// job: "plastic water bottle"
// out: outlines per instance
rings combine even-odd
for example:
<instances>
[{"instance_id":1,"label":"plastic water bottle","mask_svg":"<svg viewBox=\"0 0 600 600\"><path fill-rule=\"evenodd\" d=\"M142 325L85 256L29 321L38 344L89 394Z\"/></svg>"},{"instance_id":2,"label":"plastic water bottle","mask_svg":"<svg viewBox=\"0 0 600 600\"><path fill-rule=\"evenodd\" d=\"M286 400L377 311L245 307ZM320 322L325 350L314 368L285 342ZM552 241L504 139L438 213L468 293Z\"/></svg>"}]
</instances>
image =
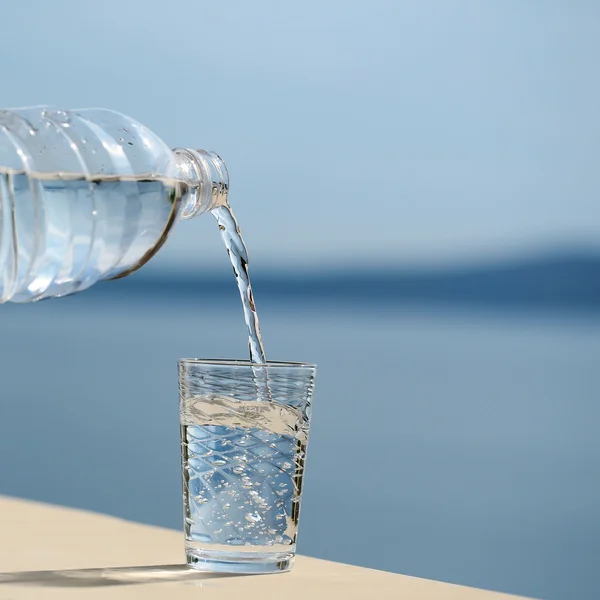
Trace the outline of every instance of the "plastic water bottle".
<instances>
[{"instance_id":1,"label":"plastic water bottle","mask_svg":"<svg viewBox=\"0 0 600 600\"><path fill-rule=\"evenodd\" d=\"M86 289L98 281L126 276L146 263L163 244L176 221L227 205L228 177L224 163L216 154L199 150L171 149L147 128L129 117L105 109L64 110L43 106L11 110L0 110L0 302L27 302L69 294Z\"/></svg>"}]
</instances>

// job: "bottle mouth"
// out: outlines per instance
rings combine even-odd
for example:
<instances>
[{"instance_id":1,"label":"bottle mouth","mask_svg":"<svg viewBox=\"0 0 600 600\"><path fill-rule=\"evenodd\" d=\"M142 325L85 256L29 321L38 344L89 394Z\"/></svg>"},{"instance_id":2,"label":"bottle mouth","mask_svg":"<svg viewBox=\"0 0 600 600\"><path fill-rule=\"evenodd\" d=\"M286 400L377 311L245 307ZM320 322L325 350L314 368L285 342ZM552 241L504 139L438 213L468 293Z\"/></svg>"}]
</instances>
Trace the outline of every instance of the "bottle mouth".
<instances>
[{"instance_id":1,"label":"bottle mouth","mask_svg":"<svg viewBox=\"0 0 600 600\"><path fill-rule=\"evenodd\" d=\"M214 209L228 204L229 176L224 162L216 153L203 150L178 148L174 150L178 169L178 179L182 182L181 205L178 218L189 219Z\"/></svg>"}]
</instances>

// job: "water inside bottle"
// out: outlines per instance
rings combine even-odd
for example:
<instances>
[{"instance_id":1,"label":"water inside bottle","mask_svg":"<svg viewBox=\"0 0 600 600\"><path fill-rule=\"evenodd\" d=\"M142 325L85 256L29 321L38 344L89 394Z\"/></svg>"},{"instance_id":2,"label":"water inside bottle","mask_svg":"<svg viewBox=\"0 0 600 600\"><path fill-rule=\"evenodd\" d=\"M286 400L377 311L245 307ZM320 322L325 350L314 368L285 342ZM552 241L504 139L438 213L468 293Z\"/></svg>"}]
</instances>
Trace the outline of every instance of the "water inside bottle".
<instances>
[{"instance_id":1,"label":"water inside bottle","mask_svg":"<svg viewBox=\"0 0 600 600\"><path fill-rule=\"evenodd\" d=\"M143 256L157 246L172 213L180 183L175 180L146 175L134 176L112 176L100 174L92 177L73 173L30 173L4 170L0 172L0 262L3 266L0 296L17 301L29 301L44 297L64 295L87 288L99 279L108 279L135 267Z\"/></svg>"}]
</instances>

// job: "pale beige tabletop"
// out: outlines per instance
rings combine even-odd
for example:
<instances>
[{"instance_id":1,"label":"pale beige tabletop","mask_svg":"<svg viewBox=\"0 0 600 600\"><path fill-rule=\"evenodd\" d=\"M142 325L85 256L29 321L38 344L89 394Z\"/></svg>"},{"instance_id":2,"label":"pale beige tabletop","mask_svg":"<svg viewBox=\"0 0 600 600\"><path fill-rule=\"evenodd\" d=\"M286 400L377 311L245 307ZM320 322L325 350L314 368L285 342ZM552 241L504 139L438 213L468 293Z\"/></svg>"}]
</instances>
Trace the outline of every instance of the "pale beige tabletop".
<instances>
[{"instance_id":1,"label":"pale beige tabletop","mask_svg":"<svg viewBox=\"0 0 600 600\"><path fill-rule=\"evenodd\" d=\"M237 576L202 574L191 571L182 565L183 549L181 532L129 522L109 516L0 496L0 600L121 599L166 600L213 599L268 600L392 599L437 600L497 600L517 597L299 556L291 573L271 575Z\"/></svg>"}]
</instances>

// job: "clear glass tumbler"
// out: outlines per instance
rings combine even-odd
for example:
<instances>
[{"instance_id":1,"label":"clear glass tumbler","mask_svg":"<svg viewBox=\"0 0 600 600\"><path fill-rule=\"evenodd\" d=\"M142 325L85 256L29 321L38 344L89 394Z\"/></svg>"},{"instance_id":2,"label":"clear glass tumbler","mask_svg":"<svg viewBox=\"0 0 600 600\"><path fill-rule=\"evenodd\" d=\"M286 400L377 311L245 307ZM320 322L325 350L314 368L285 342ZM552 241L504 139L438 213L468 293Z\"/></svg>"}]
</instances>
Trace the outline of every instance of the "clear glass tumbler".
<instances>
[{"instance_id":1,"label":"clear glass tumbler","mask_svg":"<svg viewBox=\"0 0 600 600\"><path fill-rule=\"evenodd\" d=\"M180 407L185 541L188 565L200 570L237 573L268 573L290 570L295 554L303 478L310 423L311 405L316 367L310 364L275 362L258 365L246 361L182 359L179 363Z\"/></svg>"}]
</instances>

